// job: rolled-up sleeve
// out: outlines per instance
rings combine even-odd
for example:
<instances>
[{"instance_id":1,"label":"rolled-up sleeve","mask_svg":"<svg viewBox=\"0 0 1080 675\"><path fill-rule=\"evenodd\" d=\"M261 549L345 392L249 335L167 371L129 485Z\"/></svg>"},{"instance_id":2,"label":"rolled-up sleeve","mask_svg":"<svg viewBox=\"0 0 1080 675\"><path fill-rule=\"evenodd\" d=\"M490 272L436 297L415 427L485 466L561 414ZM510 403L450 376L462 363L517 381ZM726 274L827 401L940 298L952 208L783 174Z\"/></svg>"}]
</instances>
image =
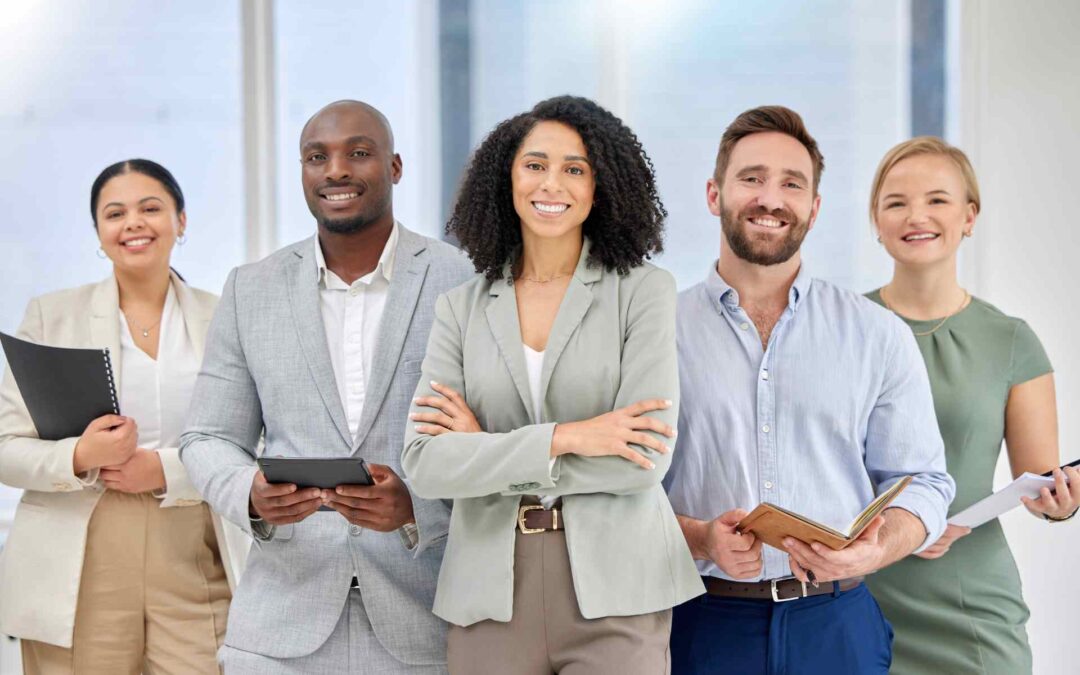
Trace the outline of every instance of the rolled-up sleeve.
<instances>
[{"instance_id":1,"label":"rolled-up sleeve","mask_svg":"<svg viewBox=\"0 0 1080 675\"><path fill-rule=\"evenodd\" d=\"M907 510L922 521L927 536L915 552L923 550L938 539L946 528L947 509L955 495L955 482L947 472L943 441L938 427L930 385L925 365L913 335L899 319L895 318L879 396L867 423L865 458L867 471L879 494L904 476L912 475L912 483L893 501L893 506Z\"/></svg>"}]
</instances>

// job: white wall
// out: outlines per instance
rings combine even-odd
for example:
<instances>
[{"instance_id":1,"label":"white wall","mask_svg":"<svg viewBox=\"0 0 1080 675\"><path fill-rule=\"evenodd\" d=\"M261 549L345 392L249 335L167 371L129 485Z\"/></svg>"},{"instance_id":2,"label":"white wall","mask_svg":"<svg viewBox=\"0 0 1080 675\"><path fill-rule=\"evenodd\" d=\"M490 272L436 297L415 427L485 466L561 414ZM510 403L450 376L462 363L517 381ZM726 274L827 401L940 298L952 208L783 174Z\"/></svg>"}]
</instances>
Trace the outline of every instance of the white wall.
<instances>
[{"instance_id":1,"label":"white wall","mask_svg":"<svg viewBox=\"0 0 1080 675\"><path fill-rule=\"evenodd\" d=\"M984 209L965 259L964 280L968 287L1006 312L1027 319L1042 340L1055 367L1063 460L1080 458L1080 419L1074 414L1080 403L1080 353L1075 346L1080 327L1073 294L1080 285L1080 236L1073 199L1078 193L1075 169L1080 152L1080 135L1075 131L1080 109L1080 43L1076 39L1076 26L1080 24L1080 3L1044 0L998 2L968 0L961 5L961 112L958 143L971 155L980 179ZM1076 582L1080 552L1080 518L1065 524L1041 523L1019 508L1002 520L1020 570L1032 616L1028 628L1035 655L1035 674L1080 673L1080 660L1074 647L1080 625L1080 586ZM1009 479L1004 461L998 467L998 485Z\"/></svg>"}]
</instances>

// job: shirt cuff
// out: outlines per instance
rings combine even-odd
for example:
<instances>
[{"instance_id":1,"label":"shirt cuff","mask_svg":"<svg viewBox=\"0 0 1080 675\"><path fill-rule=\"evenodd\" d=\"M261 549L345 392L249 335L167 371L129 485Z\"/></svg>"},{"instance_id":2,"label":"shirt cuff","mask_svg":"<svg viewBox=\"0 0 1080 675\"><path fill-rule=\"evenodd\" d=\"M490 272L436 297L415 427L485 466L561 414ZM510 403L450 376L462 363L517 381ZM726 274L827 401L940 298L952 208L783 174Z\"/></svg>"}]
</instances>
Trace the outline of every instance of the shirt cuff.
<instances>
[{"instance_id":1,"label":"shirt cuff","mask_svg":"<svg viewBox=\"0 0 1080 675\"><path fill-rule=\"evenodd\" d=\"M276 527L268 523L260 517L256 516L249 516L251 533L256 540L263 542L267 542L273 539Z\"/></svg>"},{"instance_id":2,"label":"shirt cuff","mask_svg":"<svg viewBox=\"0 0 1080 675\"><path fill-rule=\"evenodd\" d=\"M407 523L397 530L404 546L410 552L415 550L419 543L419 533L417 523Z\"/></svg>"}]
</instances>

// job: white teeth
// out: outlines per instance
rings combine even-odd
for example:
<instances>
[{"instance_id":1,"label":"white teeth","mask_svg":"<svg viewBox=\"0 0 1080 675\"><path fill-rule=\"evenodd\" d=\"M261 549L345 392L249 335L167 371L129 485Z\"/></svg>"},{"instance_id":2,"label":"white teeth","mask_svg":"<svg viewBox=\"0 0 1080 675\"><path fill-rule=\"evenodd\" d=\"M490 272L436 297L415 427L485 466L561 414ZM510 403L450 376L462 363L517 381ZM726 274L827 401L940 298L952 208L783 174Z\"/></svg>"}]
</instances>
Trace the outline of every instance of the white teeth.
<instances>
[{"instance_id":1,"label":"white teeth","mask_svg":"<svg viewBox=\"0 0 1080 675\"><path fill-rule=\"evenodd\" d=\"M542 212L555 214L563 212L568 209L568 204L563 204L549 205L536 202L533 202L533 206L538 210Z\"/></svg>"},{"instance_id":2,"label":"white teeth","mask_svg":"<svg viewBox=\"0 0 1080 675\"><path fill-rule=\"evenodd\" d=\"M782 226L782 222L773 218L763 217L753 218L752 217L751 222L757 225L770 228L778 228Z\"/></svg>"},{"instance_id":3,"label":"white teeth","mask_svg":"<svg viewBox=\"0 0 1080 675\"><path fill-rule=\"evenodd\" d=\"M338 201L350 199L357 197L359 193L351 192L352 193L332 194L324 195L325 198L331 201Z\"/></svg>"},{"instance_id":4,"label":"white teeth","mask_svg":"<svg viewBox=\"0 0 1080 675\"><path fill-rule=\"evenodd\" d=\"M129 247L133 247L145 245L149 244L152 240L149 238L142 238L138 239L130 240L123 242L123 245Z\"/></svg>"},{"instance_id":5,"label":"white teeth","mask_svg":"<svg viewBox=\"0 0 1080 675\"><path fill-rule=\"evenodd\" d=\"M905 241L914 241L932 239L936 239L939 235L932 233L921 233L903 237Z\"/></svg>"}]
</instances>

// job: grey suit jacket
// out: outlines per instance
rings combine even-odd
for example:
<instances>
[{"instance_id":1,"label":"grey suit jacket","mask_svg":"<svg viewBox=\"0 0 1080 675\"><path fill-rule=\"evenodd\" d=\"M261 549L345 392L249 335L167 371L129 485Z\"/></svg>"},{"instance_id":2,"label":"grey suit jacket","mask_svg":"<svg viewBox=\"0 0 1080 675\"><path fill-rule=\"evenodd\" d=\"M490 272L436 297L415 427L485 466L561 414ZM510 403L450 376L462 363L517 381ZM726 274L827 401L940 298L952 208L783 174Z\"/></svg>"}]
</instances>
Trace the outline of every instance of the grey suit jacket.
<instances>
[{"instance_id":1,"label":"grey suit jacket","mask_svg":"<svg viewBox=\"0 0 1080 675\"><path fill-rule=\"evenodd\" d=\"M181 446L181 457L195 486L219 513L252 534L248 508L258 442L264 434L266 456L361 457L400 470L399 457L410 399L417 383L437 296L470 277L472 268L459 250L401 227L393 275L381 323L357 437L351 437L333 373L321 314L313 238L288 246L262 261L237 268L229 275L207 339L206 352ZM446 503L414 498L413 504L420 537L419 546L409 552L397 532L382 533L353 527L337 512L318 512L298 524L254 532L257 539L232 602L225 644L270 657L290 658L313 653L330 635L346 603L351 578L356 575L376 636L389 653L406 664L445 664L445 625L431 614L436 579L444 548L449 512Z\"/></svg>"},{"instance_id":2,"label":"grey suit jacket","mask_svg":"<svg viewBox=\"0 0 1080 675\"><path fill-rule=\"evenodd\" d=\"M568 549L580 612L587 618L641 614L670 608L705 591L661 483L671 456L636 447L657 465L648 471L622 458L562 455L549 470L550 448L555 423L587 419L647 398L671 399L676 405L654 415L674 427L677 419L678 385L675 334L675 285L670 273L647 264L622 275L586 265L589 248L587 240L574 276L562 301L546 347L542 376L542 419L534 419L515 296L508 268L495 283L479 277L439 298L417 396L431 395L431 379L462 391L484 432L426 436L407 429L402 463L416 493L428 498L454 498L449 537L435 601L435 614L463 626L487 619L509 621L512 615L515 523L522 494L562 496Z\"/></svg>"}]
</instances>

